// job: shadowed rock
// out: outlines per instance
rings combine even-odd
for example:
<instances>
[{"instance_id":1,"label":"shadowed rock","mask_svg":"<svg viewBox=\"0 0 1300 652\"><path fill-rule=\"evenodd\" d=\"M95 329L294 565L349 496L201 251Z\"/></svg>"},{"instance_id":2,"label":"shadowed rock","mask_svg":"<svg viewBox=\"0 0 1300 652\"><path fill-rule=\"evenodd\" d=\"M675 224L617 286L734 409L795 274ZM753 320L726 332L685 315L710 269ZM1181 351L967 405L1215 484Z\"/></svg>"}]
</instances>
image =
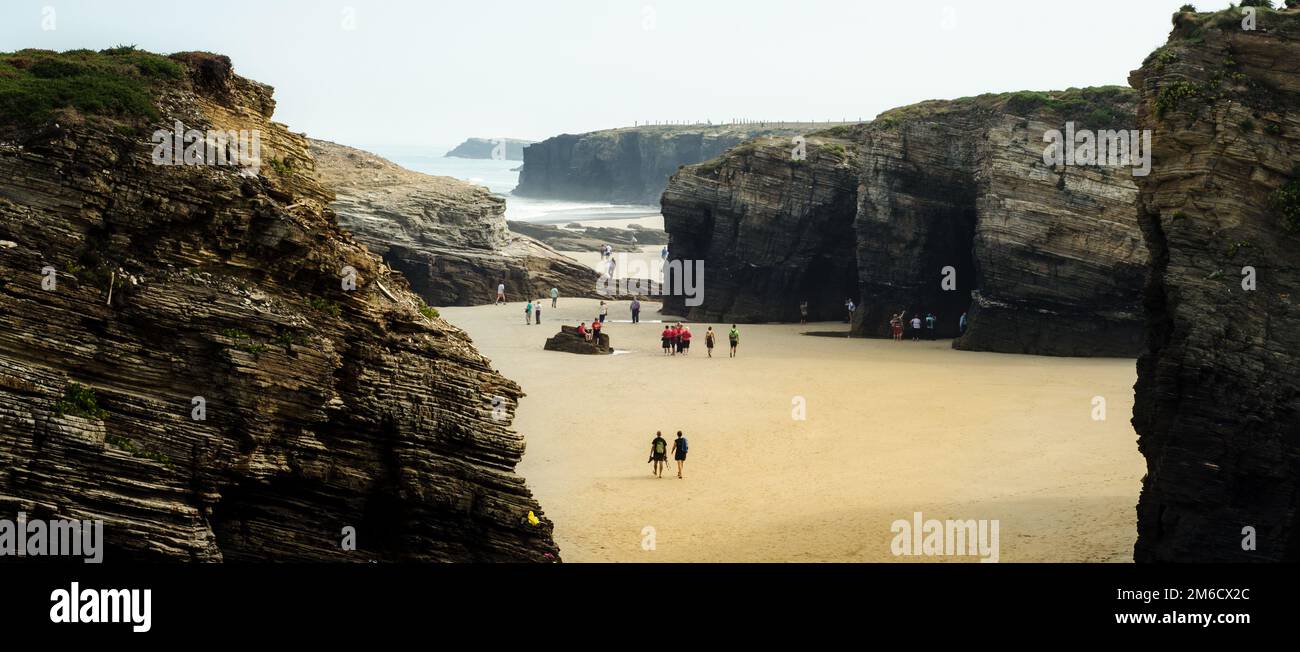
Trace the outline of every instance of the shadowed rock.
<instances>
[{"instance_id":1,"label":"shadowed rock","mask_svg":"<svg viewBox=\"0 0 1300 652\"><path fill-rule=\"evenodd\" d=\"M1259 30L1242 31L1240 10L1209 14L1179 13L1167 44L1152 54L1129 81L1142 92L1140 123L1157 134L1154 173L1140 180L1139 220L1154 265L1146 290L1146 350L1139 360L1133 420L1147 465L1139 506L1135 561L1300 561L1300 286L1300 30L1300 12L1259 12Z\"/></svg>"}]
</instances>

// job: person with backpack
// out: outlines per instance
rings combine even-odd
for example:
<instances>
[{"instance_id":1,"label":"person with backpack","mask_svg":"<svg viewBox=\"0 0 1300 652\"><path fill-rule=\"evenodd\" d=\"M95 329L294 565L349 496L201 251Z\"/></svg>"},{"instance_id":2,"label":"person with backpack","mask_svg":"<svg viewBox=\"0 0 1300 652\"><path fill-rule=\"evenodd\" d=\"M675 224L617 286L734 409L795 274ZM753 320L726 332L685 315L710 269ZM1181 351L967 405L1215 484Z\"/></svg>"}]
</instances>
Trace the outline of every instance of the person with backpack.
<instances>
[{"instance_id":1,"label":"person with backpack","mask_svg":"<svg viewBox=\"0 0 1300 652\"><path fill-rule=\"evenodd\" d=\"M678 431L673 447L674 458L677 464L677 477L683 480L683 466L686 459L688 448L688 444L687 440L683 435L682 431Z\"/></svg>"},{"instance_id":2,"label":"person with backpack","mask_svg":"<svg viewBox=\"0 0 1300 652\"><path fill-rule=\"evenodd\" d=\"M651 444L650 457L648 461L653 463L652 474L658 478L662 478L663 469L666 465L668 448L666 440L662 436L662 432L657 430L656 435Z\"/></svg>"},{"instance_id":3,"label":"person with backpack","mask_svg":"<svg viewBox=\"0 0 1300 652\"><path fill-rule=\"evenodd\" d=\"M734 323L729 331L730 353L729 357L736 358L738 344L740 337L739 331Z\"/></svg>"}]
</instances>

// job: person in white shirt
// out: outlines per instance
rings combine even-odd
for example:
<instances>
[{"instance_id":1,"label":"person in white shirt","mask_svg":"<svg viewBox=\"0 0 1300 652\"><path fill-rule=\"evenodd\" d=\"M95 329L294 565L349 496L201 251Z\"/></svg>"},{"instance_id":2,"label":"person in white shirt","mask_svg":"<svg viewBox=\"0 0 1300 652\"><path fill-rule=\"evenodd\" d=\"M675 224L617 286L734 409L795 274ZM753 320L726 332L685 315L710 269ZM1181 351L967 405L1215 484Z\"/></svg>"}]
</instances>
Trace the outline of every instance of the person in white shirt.
<instances>
[{"instance_id":1,"label":"person in white shirt","mask_svg":"<svg viewBox=\"0 0 1300 652\"><path fill-rule=\"evenodd\" d=\"M505 291L506 287L504 283L499 283L497 287L497 294L496 303L499 305L505 303Z\"/></svg>"},{"instance_id":2,"label":"person in white shirt","mask_svg":"<svg viewBox=\"0 0 1300 652\"><path fill-rule=\"evenodd\" d=\"M910 322L912 330L912 339L919 342L921 333L922 323L919 315L915 315Z\"/></svg>"}]
</instances>

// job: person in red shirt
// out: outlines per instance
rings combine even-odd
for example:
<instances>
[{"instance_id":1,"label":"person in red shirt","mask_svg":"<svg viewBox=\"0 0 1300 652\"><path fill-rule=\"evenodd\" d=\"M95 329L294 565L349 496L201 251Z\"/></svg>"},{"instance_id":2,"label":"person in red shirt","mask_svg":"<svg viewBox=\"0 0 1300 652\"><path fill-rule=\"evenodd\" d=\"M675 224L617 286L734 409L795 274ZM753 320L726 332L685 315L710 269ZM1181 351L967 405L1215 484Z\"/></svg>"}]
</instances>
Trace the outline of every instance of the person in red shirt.
<instances>
[{"instance_id":1,"label":"person in red shirt","mask_svg":"<svg viewBox=\"0 0 1300 652\"><path fill-rule=\"evenodd\" d=\"M602 326L602 322L598 321L593 321L591 329L592 333L592 338L599 344L599 336L601 332Z\"/></svg>"},{"instance_id":2,"label":"person in red shirt","mask_svg":"<svg viewBox=\"0 0 1300 652\"><path fill-rule=\"evenodd\" d=\"M689 353L690 342L692 337L689 327L683 327L681 334L681 349L684 355L688 355Z\"/></svg>"},{"instance_id":3,"label":"person in red shirt","mask_svg":"<svg viewBox=\"0 0 1300 652\"><path fill-rule=\"evenodd\" d=\"M579 334L583 336L585 340L590 341L591 337L589 332L586 327L585 322L582 322L579 326L577 330Z\"/></svg>"},{"instance_id":4,"label":"person in red shirt","mask_svg":"<svg viewBox=\"0 0 1300 652\"><path fill-rule=\"evenodd\" d=\"M672 344L672 331L669 326L665 326L661 334L663 353L666 357L669 354Z\"/></svg>"}]
</instances>

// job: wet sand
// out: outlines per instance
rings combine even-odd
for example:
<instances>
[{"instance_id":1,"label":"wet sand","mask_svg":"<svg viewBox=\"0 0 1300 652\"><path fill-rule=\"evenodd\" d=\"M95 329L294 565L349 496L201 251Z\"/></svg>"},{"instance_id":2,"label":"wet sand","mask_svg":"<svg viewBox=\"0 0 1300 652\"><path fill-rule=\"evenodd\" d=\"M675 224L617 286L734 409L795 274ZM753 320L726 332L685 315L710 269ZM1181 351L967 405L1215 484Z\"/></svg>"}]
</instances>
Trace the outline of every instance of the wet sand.
<instances>
[{"instance_id":1,"label":"wet sand","mask_svg":"<svg viewBox=\"0 0 1300 652\"><path fill-rule=\"evenodd\" d=\"M713 324L719 336L713 359L705 357L704 324L692 325L695 340L689 357L663 357L660 349L657 304L645 304L642 325L630 325L626 302L612 303L608 328L617 356L584 356L544 351L541 344L563 324L594 317L597 301L561 298L558 311L544 303L542 326L523 324L521 304L440 309L444 317L467 331L496 367L525 388L514 426L528 438L528 450L519 468L555 526L565 561L974 561L976 557L898 557L891 554L891 523L922 511L925 519L998 519L1001 561L1130 561L1135 535L1135 506L1144 469L1130 422L1135 367L1133 360L1052 358L953 351L947 341L913 343L845 338L846 323L742 326L738 358L727 358L725 325ZM684 479L652 477L647 462L650 438L661 429L668 440L680 428L691 441ZM1094 396L1106 398L1107 419L1092 419ZM801 399L806 419L796 419Z\"/></svg>"}]
</instances>

